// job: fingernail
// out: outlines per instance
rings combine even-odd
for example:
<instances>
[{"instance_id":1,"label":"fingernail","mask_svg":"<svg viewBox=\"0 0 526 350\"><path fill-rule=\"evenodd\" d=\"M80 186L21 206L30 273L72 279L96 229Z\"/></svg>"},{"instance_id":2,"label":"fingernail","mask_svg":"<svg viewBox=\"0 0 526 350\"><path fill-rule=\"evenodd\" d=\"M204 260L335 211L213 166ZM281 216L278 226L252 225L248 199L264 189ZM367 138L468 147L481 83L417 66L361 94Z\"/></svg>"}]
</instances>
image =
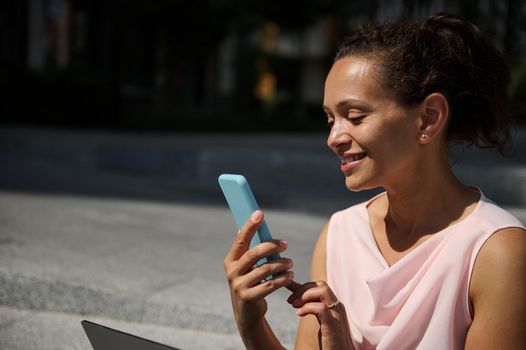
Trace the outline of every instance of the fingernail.
<instances>
[{"instance_id":1,"label":"fingernail","mask_svg":"<svg viewBox=\"0 0 526 350\"><path fill-rule=\"evenodd\" d=\"M296 315L298 316L302 316L302 312L301 309L297 309L299 310L296 310Z\"/></svg>"},{"instance_id":2,"label":"fingernail","mask_svg":"<svg viewBox=\"0 0 526 350\"><path fill-rule=\"evenodd\" d=\"M262 212L259 210L255 211L251 216L251 221L254 222L258 222L261 218L262 216Z\"/></svg>"},{"instance_id":3,"label":"fingernail","mask_svg":"<svg viewBox=\"0 0 526 350\"><path fill-rule=\"evenodd\" d=\"M286 241L282 240L280 240L279 243L280 246L284 248L287 248L288 247L288 243Z\"/></svg>"}]
</instances>

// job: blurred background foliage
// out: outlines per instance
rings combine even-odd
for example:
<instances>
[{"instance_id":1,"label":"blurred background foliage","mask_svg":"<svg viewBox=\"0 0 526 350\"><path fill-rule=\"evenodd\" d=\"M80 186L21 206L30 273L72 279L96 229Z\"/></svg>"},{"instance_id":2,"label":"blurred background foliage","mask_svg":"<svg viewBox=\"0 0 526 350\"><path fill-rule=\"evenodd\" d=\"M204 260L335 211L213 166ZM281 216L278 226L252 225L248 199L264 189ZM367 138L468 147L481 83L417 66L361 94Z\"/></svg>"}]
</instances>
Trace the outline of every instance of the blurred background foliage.
<instances>
[{"instance_id":1,"label":"blurred background foliage","mask_svg":"<svg viewBox=\"0 0 526 350\"><path fill-rule=\"evenodd\" d=\"M496 42L512 68L511 101L518 120L525 122L523 108L526 95L526 4L519 0L455 0L404 0L398 1L368 0L289 0L193 0L3 0L0 5L0 66L1 124L156 131L315 131L325 128L321 106L324 80L339 42L360 24L396 18L419 17L445 10L460 15L476 24Z\"/></svg>"}]
</instances>

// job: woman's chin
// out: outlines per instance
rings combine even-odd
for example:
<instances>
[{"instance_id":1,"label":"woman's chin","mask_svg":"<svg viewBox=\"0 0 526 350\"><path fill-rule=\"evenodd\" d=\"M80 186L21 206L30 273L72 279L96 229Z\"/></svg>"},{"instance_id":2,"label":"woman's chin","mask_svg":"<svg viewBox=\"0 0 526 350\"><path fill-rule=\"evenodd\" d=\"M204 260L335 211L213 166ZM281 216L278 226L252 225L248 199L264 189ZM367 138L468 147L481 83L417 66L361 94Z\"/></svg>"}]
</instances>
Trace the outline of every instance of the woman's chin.
<instances>
[{"instance_id":1,"label":"woman's chin","mask_svg":"<svg viewBox=\"0 0 526 350\"><path fill-rule=\"evenodd\" d=\"M357 192L367 189L360 184L354 182L348 181L346 181L346 186L348 190L353 192Z\"/></svg>"},{"instance_id":2,"label":"woman's chin","mask_svg":"<svg viewBox=\"0 0 526 350\"><path fill-rule=\"evenodd\" d=\"M349 191L355 192L359 192L365 190L369 190L377 187L379 186L374 186L364 181L360 181L359 179L354 179L351 177L346 177L345 182L346 186Z\"/></svg>"}]
</instances>

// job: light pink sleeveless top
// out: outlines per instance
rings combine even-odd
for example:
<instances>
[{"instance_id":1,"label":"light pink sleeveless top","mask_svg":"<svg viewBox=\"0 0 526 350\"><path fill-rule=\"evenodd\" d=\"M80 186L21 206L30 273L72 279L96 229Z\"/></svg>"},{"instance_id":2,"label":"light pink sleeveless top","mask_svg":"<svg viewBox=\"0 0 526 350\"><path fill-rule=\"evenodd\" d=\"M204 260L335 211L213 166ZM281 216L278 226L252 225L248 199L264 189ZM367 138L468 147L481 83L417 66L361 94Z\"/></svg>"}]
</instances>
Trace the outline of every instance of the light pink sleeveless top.
<instances>
[{"instance_id":1,"label":"light pink sleeveless top","mask_svg":"<svg viewBox=\"0 0 526 350\"><path fill-rule=\"evenodd\" d=\"M345 306L355 347L361 349L463 349L468 329L472 321L469 310L468 290L471 274L476 257L483 243L497 230L508 227L523 227L519 220L494 204L481 193L481 198L473 212L464 219L435 234L390 267L380 252L373 236L366 206L375 199L354 206L334 214L329 222L327 245L327 265L328 283L338 298Z\"/></svg>"}]
</instances>

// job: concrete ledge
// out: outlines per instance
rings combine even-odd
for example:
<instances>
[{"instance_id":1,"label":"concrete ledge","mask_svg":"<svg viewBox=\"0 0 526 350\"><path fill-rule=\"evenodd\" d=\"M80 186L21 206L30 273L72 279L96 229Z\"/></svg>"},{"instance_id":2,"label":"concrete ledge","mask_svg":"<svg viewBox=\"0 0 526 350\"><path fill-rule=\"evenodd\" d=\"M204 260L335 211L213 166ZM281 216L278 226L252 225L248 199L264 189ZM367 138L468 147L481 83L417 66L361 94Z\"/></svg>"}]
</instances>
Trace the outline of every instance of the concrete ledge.
<instances>
[{"instance_id":1,"label":"concrete ledge","mask_svg":"<svg viewBox=\"0 0 526 350\"><path fill-rule=\"evenodd\" d=\"M349 194L345 188L336 157L325 147L325 134L184 134L162 135L134 135L56 130L45 130L22 128L0 128L0 156L16 158L18 162L45 162L63 167L64 171L84 172L95 178L111 175L137 179L147 179L160 185L165 196L169 199L172 188L186 188L197 193L211 193L217 196L217 176L225 172L246 174L258 197L271 203L287 207L299 204L299 209L323 211L325 206L318 203L334 202L339 207L353 204L370 197L371 193ZM526 205L526 184L524 180L526 165L526 142L526 132L520 131L516 137L517 156L510 160L504 159L491 150L465 150L459 162L453 167L458 175L466 182L478 185L491 198L501 205L512 206ZM0 186L9 187L16 179L3 180L0 176ZM84 183L77 186L91 187L87 178ZM142 193L138 188L129 192ZM19 189L25 184L18 184Z\"/></svg>"},{"instance_id":2,"label":"concrete ledge","mask_svg":"<svg viewBox=\"0 0 526 350\"><path fill-rule=\"evenodd\" d=\"M514 165L504 165L488 167L467 164L460 167L455 171L457 175L464 183L476 185L482 189L487 197L498 203L506 205L526 206L526 166Z\"/></svg>"}]
</instances>

